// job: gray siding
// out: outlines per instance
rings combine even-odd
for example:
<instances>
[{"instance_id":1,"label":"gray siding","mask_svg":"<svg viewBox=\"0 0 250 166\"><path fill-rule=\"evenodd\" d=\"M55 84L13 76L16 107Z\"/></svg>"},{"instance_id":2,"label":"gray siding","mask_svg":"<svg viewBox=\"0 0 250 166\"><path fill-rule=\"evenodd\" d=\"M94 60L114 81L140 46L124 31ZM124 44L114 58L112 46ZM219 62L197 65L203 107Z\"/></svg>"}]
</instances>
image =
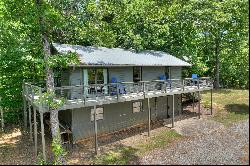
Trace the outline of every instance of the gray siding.
<instances>
[{"instance_id":1,"label":"gray siding","mask_svg":"<svg viewBox=\"0 0 250 166\"><path fill-rule=\"evenodd\" d=\"M82 74L83 76L82 71L84 69L80 68L76 68L75 70L70 70L70 78L69 76L70 81L70 85L74 86L75 85L81 85L83 81L83 79Z\"/></svg>"},{"instance_id":2,"label":"gray siding","mask_svg":"<svg viewBox=\"0 0 250 166\"><path fill-rule=\"evenodd\" d=\"M97 120L98 126L98 134L107 133L112 132L135 125L143 123L147 123L148 119L148 113L147 98L143 102L143 111L141 112L133 113L132 108L132 102L127 102L105 105L103 105L104 111L103 120ZM84 138L89 137L94 135L94 124L91 120L91 106L86 108L74 109L72 112L72 125L73 137L74 141ZM169 107L168 113L171 117L172 113L172 96L168 96L168 100L166 95L165 97L153 98L150 99L151 112L151 116L152 120L159 119L163 119L167 118L167 104ZM177 94L175 97L175 114L177 114L181 108L177 104L178 102L180 106L180 99Z\"/></svg>"},{"instance_id":3,"label":"gray siding","mask_svg":"<svg viewBox=\"0 0 250 166\"><path fill-rule=\"evenodd\" d=\"M158 80L160 75L165 74L165 67L155 67L151 66L153 67L142 67L142 80L145 81L150 81L158 79L156 80Z\"/></svg>"},{"instance_id":4,"label":"gray siding","mask_svg":"<svg viewBox=\"0 0 250 166\"><path fill-rule=\"evenodd\" d=\"M113 67L115 68L110 68L108 69L109 73L109 82L111 82L112 77L116 77L119 83L120 82L133 82L133 68L131 67Z\"/></svg>"},{"instance_id":5,"label":"gray siding","mask_svg":"<svg viewBox=\"0 0 250 166\"><path fill-rule=\"evenodd\" d=\"M70 70L70 74L69 81L71 86L80 85L82 85L83 79L83 74L82 70L84 69L81 68L77 68L74 70ZM71 90L70 98L72 99L76 99L80 97L81 96L81 92L78 90Z\"/></svg>"},{"instance_id":6,"label":"gray siding","mask_svg":"<svg viewBox=\"0 0 250 166\"><path fill-rule=\"evenodd\" d=\"M170 67L170 71L171 79L181 79L182 77L182 68L180 67Z\"/></svg>"},{"instance_id":7,"label":"gray siding","mask_svg":"<svg viewBox=\"0 0 250 166\"><path fill-rule=\"evenodd\" d=\"M68 70L64 70L62 71L61 80L61 85L64 86L68 86L69 85L69 81L70 71Z\"/></svg>"}]
</instances>

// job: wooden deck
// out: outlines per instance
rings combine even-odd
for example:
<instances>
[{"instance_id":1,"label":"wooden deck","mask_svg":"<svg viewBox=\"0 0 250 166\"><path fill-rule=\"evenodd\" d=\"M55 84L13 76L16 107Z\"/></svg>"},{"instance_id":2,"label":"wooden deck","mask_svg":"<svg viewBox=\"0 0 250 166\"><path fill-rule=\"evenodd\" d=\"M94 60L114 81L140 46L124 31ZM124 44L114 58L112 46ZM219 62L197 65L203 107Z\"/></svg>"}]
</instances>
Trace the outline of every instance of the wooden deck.
<instances>
[{"instance_id":1,"label":"wooden deck","mask_svg":"<svg viewBox=\"0 0 250 166\"><path fill-rule=\"evenodd\" d=\"M58 98L64 97L65 101L62 107L59 108L59 110L63 110L70 109L100 105L116 103L121 102L138 100L148 98L158 97L163 96L180 94L198 92L212 89L212 83L209 78L198 79L171 80L171 86L167 86L169 82L163 81L158 81L135 83L122 83L102 85L78 86L57 87L55 88L57 92L61 92L57 94ZM24 98L31 103L33 107L42 112L47 112L49 107L40 105L36 102L42 94L42 88L31 85L26 83L24 87ZM88 95L84 94L85 88L95 90L95 93L89 94ZM101 89L101 87L105 87L109 89L108 91L103 90L99 93L97 89ZM119 87L123 87L126 92L119 93ZM115 88L115 92L110 90L114 86L118 88ZM159 88L155 88L157 84ZM66 90L69 95L66 95ZM77 92L78 96L75 95Z\"/></svg>"}]
</instances>

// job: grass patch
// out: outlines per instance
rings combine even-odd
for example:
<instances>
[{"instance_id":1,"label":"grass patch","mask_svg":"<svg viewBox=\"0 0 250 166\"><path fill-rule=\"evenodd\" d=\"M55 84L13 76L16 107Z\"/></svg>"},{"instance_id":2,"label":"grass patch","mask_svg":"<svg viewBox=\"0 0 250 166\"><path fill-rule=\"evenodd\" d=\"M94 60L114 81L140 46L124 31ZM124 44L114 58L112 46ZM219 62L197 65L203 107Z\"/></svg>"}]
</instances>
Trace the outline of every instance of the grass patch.
<instances>
[{"instance_id":1,"label":"grass patch","mask_svg":"<svg viewBox=\"0 0 250 166\"><path fill-rule=\"evenodd\" d=\"M141 144L138 145L139 153L140 155L144 154L144 153L155 149L164 147L168 145L168 144L181 137L180 133L179 135L175 130L166 130L168 131L163 131L163 132L157 135L152 137L147 143Z\"/></svg>"},{"instance_id":2,"label":"grass patch","mask_svg":"<svg viewBox=\"0 0 250 166\"><path fill-rule=\"evenodd\" d=\"M135 153L136 153L137 150L131 147L123 146L119 146L115 148L115 149L108 152L107 153L96 156L93 162L94 165L127 165L129 162L130 161L135 159L136 157Z\"/></svg>"},{"instance_id":3,"label":"grass patch","mask_svg":"<svg viewBox=\"0 0 250 166\"><path fill-rule=\"evenodd\" d=\"M181 138L181 135L179 134L174 130L167 130L160 133L150 137L145 143L139 143L137 144L133 147L123 146L121 145L116 147L112 150L108 151L107 153L101 154L95 157L94 161L93 159L93 164L98 165L128 165L131 161L135 161L137 158L141 156L147 152L155 149L162 148L166 146L170 143L177 139Z\"/></svg>"},{"instance_id":4,"label":"grass patch","mask_svg":"<svg viewBox=\"0 0 250 166\"><path fill-rule=\"evenodd\" d=\"M248 119L249 117L249 90L240 90L226 89L223 89L219 90L214 90L213 93L213 108L216 110L213 118L212 119L216 121L220 122L227 126L228 126L236 122L237 122ZM202 103L205 107L209 108L210 106L210 92L205 92L203 93L202 94Z\"/></svg>"}]
</instances>

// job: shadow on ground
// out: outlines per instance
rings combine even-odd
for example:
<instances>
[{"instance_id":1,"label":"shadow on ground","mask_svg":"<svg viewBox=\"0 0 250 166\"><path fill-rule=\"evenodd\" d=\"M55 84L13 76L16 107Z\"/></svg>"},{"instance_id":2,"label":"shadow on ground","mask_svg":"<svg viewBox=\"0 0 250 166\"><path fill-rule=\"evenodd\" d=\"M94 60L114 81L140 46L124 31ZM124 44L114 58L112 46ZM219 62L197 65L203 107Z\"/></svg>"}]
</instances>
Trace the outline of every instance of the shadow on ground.
<instances>
[{"instance_id":1,"label":"shadow on ground","mask_svg":"<svg viewBox=\"0 0 250 166\"><path fill-rule=\"evenodd\" d=\"M250 114L249 113L249 105L245 104L229 104L225 106L225 109L229 112L237 114L246 115Z\"/></svg>"}]
</instances>

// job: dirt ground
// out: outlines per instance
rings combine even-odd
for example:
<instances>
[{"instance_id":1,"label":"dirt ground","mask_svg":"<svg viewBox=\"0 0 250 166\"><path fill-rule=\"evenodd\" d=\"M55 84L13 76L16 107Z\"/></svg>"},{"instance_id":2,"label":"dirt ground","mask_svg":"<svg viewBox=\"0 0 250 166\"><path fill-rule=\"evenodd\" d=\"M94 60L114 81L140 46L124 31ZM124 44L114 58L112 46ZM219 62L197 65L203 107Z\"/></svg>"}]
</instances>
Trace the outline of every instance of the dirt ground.
<instances>
[{"instance_id":1,"label":"dirt ground","mask_svg":"<svg viewBox=\"0 0 250 166\"><path fill-rule=\"evenodd\" d=\"M19 165L19 164L26 165L34 164L38 163L38 159L34 156L34 143L32 139L30 139L30 134L26 131L20 126L7 125L4 132L0 132L0 164L5 165L12 165L10 164ZM135 127L119 131L114 133L98 136L98 141L100 153L101 152L120 144L123 144L127 146L130 146L139 141L147 141L147 124L143 124ZM72 146L68 145L64 147L67 151L67 158L69 164L91 164L90 158L94 156L94 138L90 138L85 140L80 141ZM170 129L164 125L171 124L171 117L165 121L160 120L158 121L152 122L152 134L165 130ZM175 117L175 121L192 117L196 118L198 113L192 112L192 108L190 105L189 107L185 107L183 112L180 116L176 115ZM45 136L46 145L47 161L50 161L51 157L51 146L50 148L51 139L48 132ZM38 154L41 155L42 151L41 142L41 136L38 131ZM209 111L201 107L201 113L208 117ZM40 132L39 123L38 125L38 130Z\"/></svg>"}]
</instances>

